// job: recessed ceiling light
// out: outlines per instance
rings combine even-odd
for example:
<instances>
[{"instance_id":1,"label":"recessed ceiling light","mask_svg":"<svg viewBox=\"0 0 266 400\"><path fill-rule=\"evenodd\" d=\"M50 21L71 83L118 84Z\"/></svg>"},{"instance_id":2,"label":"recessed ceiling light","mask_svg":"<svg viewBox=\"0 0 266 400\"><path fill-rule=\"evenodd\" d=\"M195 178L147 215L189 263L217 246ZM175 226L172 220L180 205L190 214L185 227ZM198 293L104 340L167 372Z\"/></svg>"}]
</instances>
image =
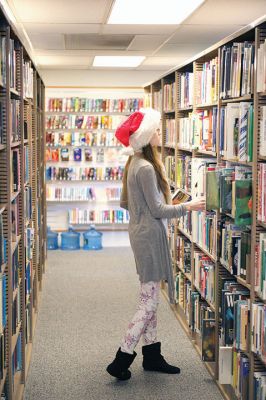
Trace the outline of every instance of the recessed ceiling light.
<instances>
[{"instance_id":1,"label":"recessed ceiling light","mask_svg":"<svg viewBox=\"0 0 266 400\"><path fill-rule=\"evenodd\" d=\"M98 67L136 67L140 65L140 63L146 58L143 56L95 56L94 59L93 66Z\"/></svg>"},{"instance_id":2,"label":"recessed ceiling light","mask_svg":"<svg viewBox=\"0 0 266 400\"><path fill-rule=\"evenodd\" d=\"M180 24L185 19L201 4L206 0L131 0L116 0L108 20L107 24Z\"/></svg>"}]
</instances>

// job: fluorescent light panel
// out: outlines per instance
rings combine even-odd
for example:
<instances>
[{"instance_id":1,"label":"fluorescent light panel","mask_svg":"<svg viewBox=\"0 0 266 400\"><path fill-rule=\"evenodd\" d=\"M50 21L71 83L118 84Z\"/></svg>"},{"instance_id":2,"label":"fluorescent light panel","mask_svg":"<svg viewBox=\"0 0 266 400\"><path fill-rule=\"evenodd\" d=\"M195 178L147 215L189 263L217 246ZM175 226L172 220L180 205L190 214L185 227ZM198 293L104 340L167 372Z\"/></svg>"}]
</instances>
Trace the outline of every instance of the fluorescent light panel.
<instances>
[{"instance_id":1,"label":"fluorescent light panel","mask_svg":"<svg viewBox=\"0 0 266 400\"><path fill-rule=\"evenodd\" d=\"M140 65L141 63L145 58L144 56L95 56L94 59L93 66L98 67L136 67Z\"/></svg>"},{"instance_id":2,"label":"fluorescent light panel","mask_svg":"<svg viewBox=\"0 0 266 400\"><path fill-rule=\"evenodd\" d=\"M206 0L116 0L109 17L108 24L164 24L162 25L171 24L179 24L185 19L201 4Z\"/></svg>"}]
</instances>

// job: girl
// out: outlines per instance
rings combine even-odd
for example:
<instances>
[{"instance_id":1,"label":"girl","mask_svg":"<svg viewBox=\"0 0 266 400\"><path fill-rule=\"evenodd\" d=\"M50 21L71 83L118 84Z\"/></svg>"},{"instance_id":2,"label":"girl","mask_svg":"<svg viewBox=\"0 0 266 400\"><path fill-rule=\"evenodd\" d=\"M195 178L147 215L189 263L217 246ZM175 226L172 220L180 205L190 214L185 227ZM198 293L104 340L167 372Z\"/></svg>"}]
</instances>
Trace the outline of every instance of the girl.
<instances>
[{"instance_id":1,"label":"girl","mask_svg":"<svg viewBox=\"0 0 266 400\"><path fill-rule=\"evenodd\" d=\"M144 370L155 371L173 374L180 373L180 369L167 363L161 353L161 344L157 339L157 309L159 301L160 285L161 280L167 280L170 302L174 303L174 285L172 264L167 235L167 219L178 218L184 215L186 211L201 210L205 209L205 200L190 201L181 205L173 205L169 186L164 172L164 168L159 158L156 148L161 142L159 129L161 116L158 111L151 109L142 109L132 114L117 130L115 135L120 142L127 147L131 145L134 155L129 157L125 168L120 206L129 210L130 219L128 232L135 259L137 272L140 280L140 293L138 309L131 322L113 361L107 368L109 374L121 380L128 380L131 376L129 368L137 354L134 350L142 335L144 344L142 349Z\"/></svg>"}]
</instances>

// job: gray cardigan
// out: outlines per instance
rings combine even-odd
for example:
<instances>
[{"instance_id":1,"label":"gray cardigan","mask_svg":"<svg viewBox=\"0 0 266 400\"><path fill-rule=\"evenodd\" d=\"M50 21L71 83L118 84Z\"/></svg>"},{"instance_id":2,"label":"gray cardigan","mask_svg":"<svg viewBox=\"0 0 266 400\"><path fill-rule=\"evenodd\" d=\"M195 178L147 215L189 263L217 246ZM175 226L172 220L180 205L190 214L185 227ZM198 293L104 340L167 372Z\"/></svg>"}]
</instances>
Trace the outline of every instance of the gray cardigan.
<instances>
[{"instance_id":1,"label":"gray cardigan","mask_svg":"<svg viewBox=\"0 0 266 400\"><path fill-rule=\"evenodd\" d=\"M169 205L165 204L161 191L158 187L156 175L153 166L143 158L141 154L135 154L132 159L129 167L127 180L128 204L126 204L122 194L120 203L121 207L128 209L130 217L129 226L129 237L131 246L134 254L137 272L139 276L140 282L156 281L165 280L168 282L169 301L174 302L174 286L172 262L166 230L162 220L165 219L179 218L185 214L186 210L183 205Z\"/></svg>"}]
</instances>

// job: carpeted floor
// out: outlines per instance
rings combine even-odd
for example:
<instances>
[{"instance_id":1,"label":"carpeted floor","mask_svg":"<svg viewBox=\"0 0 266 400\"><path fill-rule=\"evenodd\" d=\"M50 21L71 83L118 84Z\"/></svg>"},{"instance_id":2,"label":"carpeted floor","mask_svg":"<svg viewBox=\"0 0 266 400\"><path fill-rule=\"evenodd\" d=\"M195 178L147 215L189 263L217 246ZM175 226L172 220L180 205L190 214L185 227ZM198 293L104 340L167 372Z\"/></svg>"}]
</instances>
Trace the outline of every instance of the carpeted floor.
<instances>
[{"instance_id":1,"label":"carpeted floor","mask_svg":"<svg viewBox=\"0 0 266 400\"><path fill-rule=\"evenodd\" d=\"M162 341L163 353L168 361L175 363L181 367L181 374L177 376L166 375L143 371L141 364L141 343L136 350L138 355L131 368L133 378L126 382L119 382L109 376L105 370L107 364L111 362L129 321L135 312L138 290L138 280L135 270L133 254L129 248L107 248L99 252L67 252L57 251L48 253L48 261L34 341L31 365L26 385L25 400L174 400L221 400L222 396L198 356L163 297L159 309L159 337Z\"/></svg>"}]
</instances>

